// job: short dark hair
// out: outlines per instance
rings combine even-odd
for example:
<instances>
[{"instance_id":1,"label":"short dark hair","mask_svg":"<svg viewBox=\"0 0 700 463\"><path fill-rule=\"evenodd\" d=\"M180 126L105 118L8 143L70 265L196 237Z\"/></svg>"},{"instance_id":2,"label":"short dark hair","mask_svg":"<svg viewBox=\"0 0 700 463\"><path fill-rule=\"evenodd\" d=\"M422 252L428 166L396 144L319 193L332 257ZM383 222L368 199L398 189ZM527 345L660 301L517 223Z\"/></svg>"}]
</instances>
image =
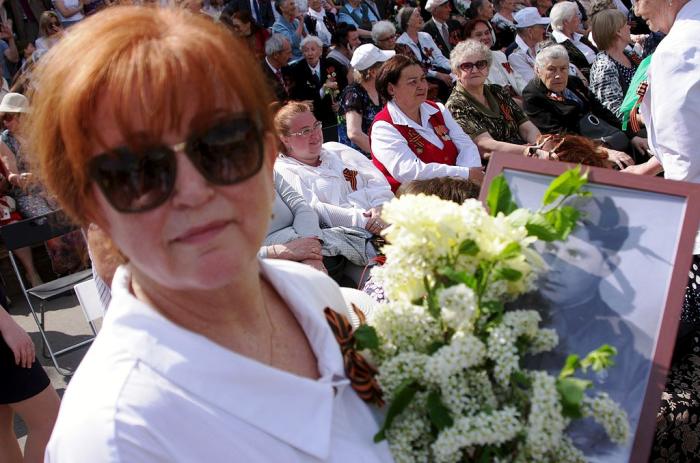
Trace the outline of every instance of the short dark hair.
<instances>
[{"instance_id":1,"label":"short dark hair","mask_svg":"<svg viewBox=\"0 0 700 463\"><path fill-rule=\"evenodd\" d=\"M480 186L474 182L466 178L460 177L438 177L429 179L413 180L402 184L396 192L397 197L408 194L416 195L421 194L436 196L442 199L461 204L468 199L478 199L480 192Z\"/></svg>"},{"instance_id":2,"label":"short dark hair","mask_svg":"<svg viewBox=\"0 0 700 463\"><path fill-rule=\"evenodd\" d=\"M489 27L488 22L482 19L469 19L463 27L463 34L465 39L469 39L471 36L477 24L481 23Z\"/></svg>"},{"instance_id":3,"label":"short dark hair","mask_svg":"<svg viewBox=\"0 0 700 463\"><path fill-rule=\"evenodd\" d=\"M356 26L351 24L343 23L339 23L336 27L331 39L332 43L338 46L347 47L349 41L348 36L350 32L353 32L358 30Z\"/></svg>"},{"instance_id":4,"label":"short dark hair","mask_svg":"<svg viewBox=\"0 0 700 463\"><path fill-rule=\"evenodd\" d=\"M378 93L383 102L385 103L391 100L392 98L388 91L389 84L396 85L399 81L401 72L406 68L413 65L421 65L414 56L399 55L397 54L385 62L381 67L378 74L375 85Z\"/></svg>"}]
</instances>

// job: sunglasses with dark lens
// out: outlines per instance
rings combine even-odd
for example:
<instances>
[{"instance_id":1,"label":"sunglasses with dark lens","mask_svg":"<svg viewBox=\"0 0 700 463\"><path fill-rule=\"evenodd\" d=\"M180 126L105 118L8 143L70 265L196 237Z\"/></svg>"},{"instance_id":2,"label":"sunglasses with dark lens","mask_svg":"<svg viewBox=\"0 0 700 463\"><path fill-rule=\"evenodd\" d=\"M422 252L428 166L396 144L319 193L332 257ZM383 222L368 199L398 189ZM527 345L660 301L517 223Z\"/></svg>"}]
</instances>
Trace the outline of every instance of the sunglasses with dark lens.
<instances>
[{"instance_id":1,"label":"sunglasses with dark lens","mask_svg":"<svg viewBox=\"0 0 700 463\"><path fill-rule=\"evenodd\" d=\"M244 115L237 115L217 122L207 130L191 135L187 141L173 146L142 143L133 143L139 149L133 149L125 146L112 149L91 159L88 166L90 178L96 183L110 204L119 212L128 213L142 212L156 208L166 202L173 192L177 174L176 151L183 151L200 174L209 182L216 185L232 185L246 180L259 172L263 164L263 148L261 123Z\"/></svg>"},{"instance_id":2,"label":"sunglasses with dark lens","mask_svg":"<svg viewBox=\"0 0 700 463\"><path fill-rule=\"evenodd\" d=\"M473 63L471 62L466 62L462 63L459 67L462 71L466 72L470 72L475 66L478 70L482 70L485 69L488 65L488 61L486 60L480 60Z\"/></svg>"}]
</instances>

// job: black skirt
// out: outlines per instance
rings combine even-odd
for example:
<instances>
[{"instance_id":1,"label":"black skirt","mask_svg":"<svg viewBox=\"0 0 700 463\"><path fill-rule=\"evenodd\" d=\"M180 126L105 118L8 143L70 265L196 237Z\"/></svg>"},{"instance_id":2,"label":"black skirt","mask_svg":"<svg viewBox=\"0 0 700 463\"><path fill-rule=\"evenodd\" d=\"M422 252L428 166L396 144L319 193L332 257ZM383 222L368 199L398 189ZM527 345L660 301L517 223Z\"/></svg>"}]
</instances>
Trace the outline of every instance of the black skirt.
<instances>
[{"instance_id":1,"label":"black skirt","mask_svg":"<svg viewBox=\"0 0 700 463\"><path fill-rule=\"evenodd\" d=\"M0 335L0 404L10 404L19 402L30 398L40 393L50 385L49 379L39 362L36 359L30 368L19 367L15 362L14 355L12 351Z\"/></svg>"}]
</instances>

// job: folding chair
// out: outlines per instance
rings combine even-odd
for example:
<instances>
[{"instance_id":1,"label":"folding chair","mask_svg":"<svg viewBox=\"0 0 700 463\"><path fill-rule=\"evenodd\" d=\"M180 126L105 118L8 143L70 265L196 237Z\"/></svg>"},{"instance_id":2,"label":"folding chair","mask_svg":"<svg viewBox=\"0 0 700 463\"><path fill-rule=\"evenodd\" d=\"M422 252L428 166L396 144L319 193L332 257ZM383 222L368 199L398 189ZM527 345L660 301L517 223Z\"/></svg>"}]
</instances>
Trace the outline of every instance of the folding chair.
<instances>
[{"instance_id":1,"label":"folding chair","mask_svg":"<svg viewBox=\"0 0 700 463\"><path fill-rule=\"evenodd\" d=\"M74 288L76 294L87 321L95 333L97 331L94 322L98 319L103 318L105 313L103 305L94 279L90 277L90 279L77 284Z\"/></svg>"},{"instance_id":2,"label":"folding chair","mask_svg":"<svg viewBox=\"0 0 700 463\"><path fill-rule=\"evenodd\" d=\"M0 227L0 234L7 248L11 263L39 330L43 344L42 351L45 346L56 369L65 376L69 376L73 374L58 365L57 357L73 351L92 342L96 333L94 326L90 324L93 335L89 338L57 351L52 348L45 331L45 303L73 290L74 285L88 279L92 276L91 269L80 271L34 287L27 288L15 258L15 251L21 248L34 246L77 229L75 225L69 223L63 214L59 210L45 215L17 222ZM39 300L39 309L38 314L31 300Z\"/></svg>"}]
</instances>

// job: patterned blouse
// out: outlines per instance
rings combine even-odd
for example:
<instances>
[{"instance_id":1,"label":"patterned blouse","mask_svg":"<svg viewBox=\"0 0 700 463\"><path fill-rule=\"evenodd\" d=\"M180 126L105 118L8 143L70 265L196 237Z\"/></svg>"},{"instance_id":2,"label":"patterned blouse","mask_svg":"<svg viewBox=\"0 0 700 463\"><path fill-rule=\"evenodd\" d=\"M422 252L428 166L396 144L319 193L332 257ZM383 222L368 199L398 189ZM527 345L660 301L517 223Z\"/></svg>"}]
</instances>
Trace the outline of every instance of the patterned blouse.
<instances>
[{"instance_id":1,"label":"patterned blouse","mask_svg":"<svg viewBox=\"0 0 700 463\"><path fill-rule=\"evenodd\" d=\"M632 67L628 68L619 63L608 55L606 52L599 52L591 68L590 77L590 90L602 104L619 118L621 117L620 108L633 76L637 69L639 60L636 55L628 54Z\"/></svg>"},{"instance_id":2,"label":"patterned blouse","mask_svg":"<svg viewBox=\"0 0 700 463\"><path fill-rule=\"evenodd\" d=\"M354 111L358 113L362 116L362 132L367 134L376 114L382 109L382 105L375 105L366 90L358 83L353 83L345 88L340 97L338 114L339 118L338 131L338 141L355 149L370 157L370 154L363 151L349 139L347 132L347 126L345 114L350 111Z\"/></svg>"},{"instance_id":3,"label":"patterned blouse","mask_svg":"<svg viewBox=\"0 0 700 463\"><path fill-rule=\"evenodd\" d=\"M481 103L477 101L466 91L459 81L447 101L446 106L462 129L473 139L480 134L488 132L494 140L516 144L525 144L519 133L520 125L529 120L522 110L501 86L484 84L484 94L488 103L488 107L484 107Z\"/></svg>"}]
</instances>

